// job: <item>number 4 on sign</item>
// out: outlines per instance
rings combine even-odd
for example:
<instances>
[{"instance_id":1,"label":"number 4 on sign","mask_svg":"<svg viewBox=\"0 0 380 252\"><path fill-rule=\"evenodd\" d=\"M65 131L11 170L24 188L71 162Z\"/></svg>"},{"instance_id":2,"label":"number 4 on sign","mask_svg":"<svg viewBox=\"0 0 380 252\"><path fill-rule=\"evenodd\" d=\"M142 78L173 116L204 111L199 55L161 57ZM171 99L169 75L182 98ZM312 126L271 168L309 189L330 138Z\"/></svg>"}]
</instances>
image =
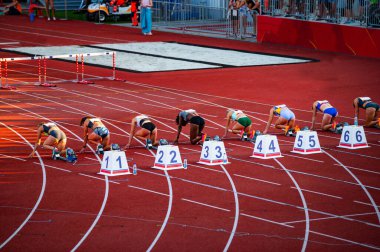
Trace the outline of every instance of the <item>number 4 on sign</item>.
<instances>
[{"instance_id":1,"label":"number 4 on sign","mask_svg":"<svg viewBox=\"0 0 380 252\"><path fill-rule=\"evenodd\" d=\"M364 131L363 126L360 126L350 125L348 126L344 126L341 137L340 142L338 147L350 149L366 148L369 147L367 143L366 137Z\"/></svg>"},{"instance_id":2,"label":"number 4 on sign","mask_svg":"<svg viewBox=\"0 0 380 252\"><path fill-rule=\"evenodd\" d=\"M257 135L256 143L254 149L253 154L251 157L263 159L268 159L273 158L282 157L278 142L277 137L273 135L259 135L258 137Z\"/></svg>"}]
</instances>

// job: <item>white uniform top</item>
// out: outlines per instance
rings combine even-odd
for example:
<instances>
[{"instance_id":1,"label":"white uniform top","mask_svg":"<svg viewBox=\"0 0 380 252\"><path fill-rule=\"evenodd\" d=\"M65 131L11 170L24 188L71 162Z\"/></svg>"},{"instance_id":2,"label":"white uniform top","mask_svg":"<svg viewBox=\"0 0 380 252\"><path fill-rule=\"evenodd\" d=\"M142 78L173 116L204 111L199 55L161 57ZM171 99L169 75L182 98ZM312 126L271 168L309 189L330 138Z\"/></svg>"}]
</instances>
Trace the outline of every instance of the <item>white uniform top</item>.
<instances>
[{"instance_id":1,"label":"white uniform top","mask_svg":"<svg viewBox=\"0 0 380 252\"><path fill-rule=\"evenodd\" d=\"M140 124L143 119L148 119L148 116L142 114L142 115L137 116L135 117L137 126L141 127L141 124Z\"/></svg>"}]
</instances>

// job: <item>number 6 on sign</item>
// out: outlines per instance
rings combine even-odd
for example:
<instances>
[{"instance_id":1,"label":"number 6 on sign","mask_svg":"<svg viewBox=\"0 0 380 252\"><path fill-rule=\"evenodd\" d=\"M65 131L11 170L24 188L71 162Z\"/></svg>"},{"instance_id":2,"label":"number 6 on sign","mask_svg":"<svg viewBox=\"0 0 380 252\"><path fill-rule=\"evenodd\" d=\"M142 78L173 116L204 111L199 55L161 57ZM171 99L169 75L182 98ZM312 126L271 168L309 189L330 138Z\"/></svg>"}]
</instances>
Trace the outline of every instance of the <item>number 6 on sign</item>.
<instances>
[{"instance_id":1,"label":"number 6 on sign","mask_svg":"<svg viewBox=\"0 0 380 252\"><path fill-rule=\"evenodd\" d=\"M351 126L344 126L339 145L338 147L352 149L365 148L369 147L367 143L367 142L363 127L361 126L349 125Z\"/></svg>"},{"instance_id":2,"label":"number 6 on sign","mask_svg":"<svg viewBox=\"0 0 380 252\"><path fill-rule=\"evenodd\" d=\"M181 157L178 146L170 145L160 145L162 146L158 146L157 152L156 154L154 166L151 168L154 168L162 170L170 170L184 168L182 162Z\"/></svg>"}]
</instances>

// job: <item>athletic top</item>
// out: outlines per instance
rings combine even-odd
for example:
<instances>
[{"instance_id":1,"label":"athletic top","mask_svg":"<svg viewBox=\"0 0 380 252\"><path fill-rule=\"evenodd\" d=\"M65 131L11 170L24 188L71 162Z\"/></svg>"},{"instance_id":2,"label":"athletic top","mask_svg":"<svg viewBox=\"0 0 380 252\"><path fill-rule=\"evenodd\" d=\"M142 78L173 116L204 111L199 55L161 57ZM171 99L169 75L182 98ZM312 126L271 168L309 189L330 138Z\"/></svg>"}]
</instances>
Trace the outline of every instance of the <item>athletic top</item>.
<instances>
[{"instance_id":1,"label":"athletic top","mask_svg":"<svg viewBox=\"0 0 380 252\"><path fill-rule=\"evenodd\" d=\"M234 110L231 116L231 119L234 121L236 121L237 117L238 114L242 114L244 113L240 110L236 110L235 112Z\"/></svg>"},{"instance_id":2,"label":"athletic top","mask_svg":"<svg viewBox=\"0 0 380 252\"><path fill-rule=\"evenodd\" d=\"M89 118L88 128L91 128L92 129L94 125L95 122L100 122L100 119L98 118L91 118L90 120Z\"/></svg>"},{"instance_id":3,"label":"athletic top","mask_svg":"<svg viewBox=\"0 0 380 252\"><path fill-rule=\"evenodd\" d=\"M323 104L328 104L330 103L326 100L320 100L322 101L317 101L316 108L318 110L322 112L320 108Z\"/></svg>"},{"instance_id":4,"label":"athletic top","mask_svg":"<svg viewBox=\"0 0 380 252\"><path fill-rule=\"evenodd\" d=\"M365 108L363 107L364 103L369 102L371 102L372 101L370 97L358 97L358 106L361 108Z\"/></svg>"},{"instance_id":5,"label":"athletic top","mask_svg":"<svg viewBox=\"0 0 380 252\"><path fill-rule=\"evenodd\" d=\"M135 117L137 126L141 127L143 123L147 118L148 120L148 116L142 114L142 115L137 116Z\"/></svg>"},{"instance_id":6,"label":"athletic top","mask_svg":"<svg viewBox=\"0 0 380 252\"><path fill-rule=\"evenodd\" d=\"M182 120L186 122L188 121L187 116L190 114L196 114L196 111L193 109L189 109L187 110L181 111L179 114L180 117L182 117Z\"/></svg>"},{"instance_id":7,"label":"athletic top","mask_svg":"<svg viewBox=\"0 0 380 252\"><path fill-rule=\"evenodd\" d=\"M49 130L53 127L56 127L56 124L54 123L46 123L42 125L43 127L43 132L47 134L48 134Z\"/></svg>"},{"instance_id":8,"label":"athletic top","mask_svg":"<svg viewBox=\"0 0 380 252\"><path fill-rule=\"evenodd\" d=\"M280 114L283 109L287 109L287 106L284 104L280 105L274 106L274 110L273 111L276 116L280 116Z\"/></svg>"}]
</instances>

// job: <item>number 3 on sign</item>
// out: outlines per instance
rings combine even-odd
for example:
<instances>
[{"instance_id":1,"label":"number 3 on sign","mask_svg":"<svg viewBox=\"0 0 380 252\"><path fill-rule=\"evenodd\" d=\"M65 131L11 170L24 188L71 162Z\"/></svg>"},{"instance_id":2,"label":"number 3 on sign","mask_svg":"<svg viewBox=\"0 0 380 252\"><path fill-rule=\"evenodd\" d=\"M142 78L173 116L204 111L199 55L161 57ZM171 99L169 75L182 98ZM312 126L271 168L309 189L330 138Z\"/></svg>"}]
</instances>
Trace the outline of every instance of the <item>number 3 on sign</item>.
<instances>
[{"instance_id":1,"label":"number 3 on sign","mask_svg":"<svg viewBox=\"0 0 380 252\"><path fill-rule=\"evenodd\" d=\"M215 150L216 152L215 157L217 158L221 158L223 154L222 153L222 148L219 146L215 146ZM204 158L208 158L209 156L209 146L205 146L204 151Z\"/></svg>"}]
</instances>

